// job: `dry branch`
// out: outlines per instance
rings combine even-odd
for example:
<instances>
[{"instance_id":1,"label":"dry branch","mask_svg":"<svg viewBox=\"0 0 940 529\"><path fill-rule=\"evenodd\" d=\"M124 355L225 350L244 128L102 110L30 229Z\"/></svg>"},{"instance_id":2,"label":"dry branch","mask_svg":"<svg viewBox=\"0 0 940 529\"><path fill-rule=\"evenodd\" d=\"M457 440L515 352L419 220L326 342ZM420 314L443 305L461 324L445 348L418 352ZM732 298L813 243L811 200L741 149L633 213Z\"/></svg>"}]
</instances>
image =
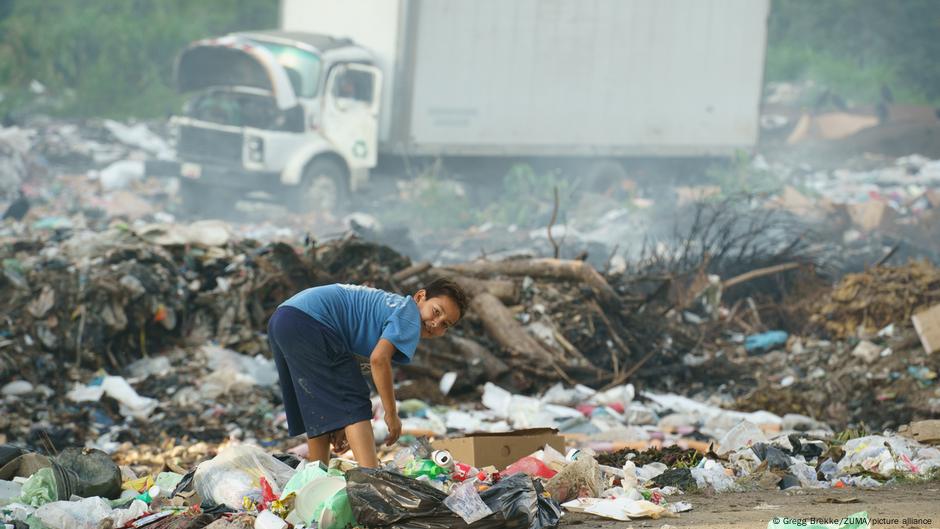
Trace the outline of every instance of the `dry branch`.
<instances>
[{"instance_id":1,"label":"dry branch","mask_svg":"<svg viewBox=\"0 0 940 529\"><path fill-rule=\"evenodd\" d=\"M429 274L436 277L446 277L454 281L472 297L480 293L486 292L495 296L502 302L506 304L514 304L519 302L519 289L515 281L504 279L480 279L465 277L459 275L451 271L439 268L429 269Z\"/></svg>"},{"instance_id":2,"label":"dry branch","mask_svg":"<svg viewBox=\"0 0 940 529\"><path fill-rule=\"evenodd\" d=\"M432 265L426 261L421 261L397 272L392 275L392 280L396 282L402 282L412 277L422 273L430 269Z\"/></svg>"},{"instance_id":3,"label":"dry branch","mask_svg":"<svg viewBox=\"0 0 940 529\"><path fill-rule=\"evenodd\" d=\"M577 261L548 258L540 259L525 259L496 262L478 262L452 265L445 268L461 274L475 276L493 276L497 275L520 276L528 276L573 281L579 281L590 287L597 297L604 305L613 306L618 306L620 301L616 293L600 273L595 270L591 265L583 261Z\"/></svg>"},{"instance_id":4,"label":"dry branch","mask_svg":"<svg viewBox=\"0 0 940 529\"><path fill-rule=\"evenodd\" d=\"M736 276L722 282L722 288L729 288L738 284L744 283L758 278L783 272L801 267L802 263L790 262L767 267L756 269Z\"/></svg>"},{"instance_id":5,"label":"dry branch","mask_svg":"<svg viewBox=\"0 0 940 529\"><path fill-rule=\"evenodd\" d=\"M471 306L482 322L487 334L495 340L500 346L509 351L515 356L543 366L552 366L555 362L553 355L533 337L517 322L512 313L502 302L493 295L483 291L472 298Z\"/></svg>"},{"instance_id":6,"label":"dry branch","mask_svg":"<svg viewBox=\"0 0 940 529\"><path fill-rule=\"evenodd\" d=\"M511 369L508 365L489 351L489 350L478 343L472 340L458 336L451 336L450 341L466 360L471 364L479 361L488 380L496 380Z\"/></svg>"}]
</instances>

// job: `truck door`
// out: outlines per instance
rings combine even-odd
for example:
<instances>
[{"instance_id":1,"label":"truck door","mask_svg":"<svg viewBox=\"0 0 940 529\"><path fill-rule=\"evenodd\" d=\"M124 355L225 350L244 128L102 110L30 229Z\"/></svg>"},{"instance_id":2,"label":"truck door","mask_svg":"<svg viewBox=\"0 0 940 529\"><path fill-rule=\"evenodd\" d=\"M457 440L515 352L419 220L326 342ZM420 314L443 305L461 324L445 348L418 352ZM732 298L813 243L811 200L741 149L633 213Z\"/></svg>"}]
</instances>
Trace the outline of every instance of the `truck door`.
<instances>
[{"instance_id":1,"label":"truck door","mask_svg":"<svg viewBox=\"0 0 940 529\"><path fill-rule=\"evenodd\" d=\"M381 84L381 71L374 67L360 64L348 63L337 65L332 68L327 81L321 117L321 129L323 134L347 160L352 168L373 168L377 160L377 144L378 118Z\"/></svg>"}]
</instances>

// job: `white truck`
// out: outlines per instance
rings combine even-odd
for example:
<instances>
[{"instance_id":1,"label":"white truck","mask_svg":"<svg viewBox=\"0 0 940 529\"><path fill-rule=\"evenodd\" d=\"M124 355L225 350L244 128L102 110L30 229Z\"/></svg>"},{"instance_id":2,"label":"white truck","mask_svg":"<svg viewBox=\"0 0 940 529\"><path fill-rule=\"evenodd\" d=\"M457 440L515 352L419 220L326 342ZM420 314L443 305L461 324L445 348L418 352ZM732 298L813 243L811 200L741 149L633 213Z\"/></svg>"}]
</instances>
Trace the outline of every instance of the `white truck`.
<instances>
[{"instance_id":1,"label":"white truck","mask_svg":"<svg viewBox=\"0 0 940 529\"><path fill-rule=\"evenodd\" d=\"M280 30L239 33L195 42L179 55L176 72L178 88L192 95L182 114L171 119L179 162L162 167L179 176L190 193L199 189L267 190L301 208L330 208L347 201L384 163L402 157L432 157L474 164L545 159L575 161L592 173L612 170L618 176L623 162L632 158L724 156L756 145L769 0L282 0Z\"/></svg>"}]
</instances>

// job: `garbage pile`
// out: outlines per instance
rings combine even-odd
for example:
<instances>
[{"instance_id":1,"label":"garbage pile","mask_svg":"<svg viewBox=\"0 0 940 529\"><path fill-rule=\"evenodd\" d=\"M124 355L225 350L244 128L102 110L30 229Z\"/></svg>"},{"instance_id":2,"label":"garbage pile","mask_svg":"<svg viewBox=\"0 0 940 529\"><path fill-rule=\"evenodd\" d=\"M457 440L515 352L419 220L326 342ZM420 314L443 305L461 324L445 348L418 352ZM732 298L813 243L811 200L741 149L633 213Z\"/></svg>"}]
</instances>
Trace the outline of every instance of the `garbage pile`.
<instances>
[{"instance_id":1,"label":"garbage pile","mask_svg":"<svg viewBox=\"0 0 940 529\"><path fill-rule=\"evenodd\" d=\"M846 253L847 271L861 271L864 267L894 259L894 263L902 263L911 258L926 258L937 264L940 259L932 236L940 222L940 162L916 155L910 155L894 159L862 158L832 169L816 168L779 161L769 163L761 157L755 161L755 169L786 183L781 191L770 199L769 205L791 212L818 226L826 238L844 247Z\"/></svg>"},{"instance_id":2,"label":"garbage pile","mask_svg":"<svg viewBox=\"0 0 940 529\"><path fill-rule=\"evenodd\" d=\"M203 221L190 224L115 224L102 232L87 229L25 230L6 235L2 247L4 311L10 321L0 344L0 381L4 397L0 421L7 441L38 448L47 436L58 446L91 444L100 448L130 442L155 455L164 441L219 442L231 438L278 444L279 397L267 384L243 383L229 372L221 376L222 391L206 379L219 368L206 343L255 359L235 362L243 366L270 358L263 332L267 317L279 302L307 286L344 280L408 293L439 274L454 278L472 294L471 309L459 328L441 340L422 341L414 365L404 367L399 397L453 403L455 399L476 401L481 385L489 381L516 392L532 393L556 382L617 389L629 380L646 389L720 398L730 408L803 414L838 427L898 428L903 422L931 416L940 406L934 356L924 356L907 315L930 302L929 293L894 316L893 332L828 342L829 336L799 332L806 322L778 315L779 307L798 306L789 295L811 298L797 288L821 280L791 253L762 255L760 278L748 271L724 278L751 258L703 261L690 257L677 266L657 260L653 268L602 275L585 262L548 259L488 261L441 267L412 262L389 249L352 238L292 245L237 239L224 223ZM186 409L201 398L207 406L198 420ZM927 264L912 264L925 279L937 276ZM230 387L253 387L242 399L231 396ZM763 332L780 321L792 331ZM135 369L136 362L162 362L156 367ZM78 384L87 386L80 399L71 393ZM872 342L856 352L856 338ZM874 270L872 274L914 274ZM123 375L130 385L112 379Z\"/></svg>"},{"instance_id":3,"label":"garbage pile","mask_svg":"<svg viewBox=\"0 0 940 529\"><path fill-rule=\"evenodd\" d=\"M760 426L738 414L674 396L648 395L656 405L674 409L672 425L694 422L692 413L701 411L712 428L725 429L720 441L701 451L671 447L640 450L629 448L598 454L588 448L565 447L565 440L551 431L519 431L498 439L509 453L521 450L527 437L548 441L508 464L485 464L503 456L499 451L462 450L474 460L467 462L421 437L389 454L380 469L359 468L351 461L337 456L326 466L284 454L272 455L254 444L232 444L190 466L173 472L162 465L155 467L120 465L97 449L67 449L52 458L7 445L0 446L0 521L14 525L53 529L96 528L105 520L112 527L155 528L248 527L285 529L289 526L343 529L351 526L444 528L465 525L478 528L515 526L542 529L557 527L564 511L622 521L675 517L694 509L695 494L755 490L818 489L856 487L877 488L898 480L932 479L940 472L940 449L897 434L854 436L847 434L822 439L797 421L762 422ZM940 424L933 424L931 441L940 443ZM482 443L477 435L448 442ZM750 414L751 420L773 420L772 414Z\"/></svg>"},{"instance_id":4,"label":"garbage pile","mask_svg":"<svg viewBox=\"0 0 940 529\"><path fill-rule=\"evenodd\" d=\"M209 340L255 354L267 347L259 333L274 307L295 292L312 285L340 280L365 282L389 273L389 267L402 267L407 261L387 249L353 240L342 240L302 253L283 243L262 244L251 240L236 239L226 224L216 221L201 221L190 224L115 224L102 231L83 229L31 230L4 237L0 255L3 265L3 311L7 315L6 346L0 365L0 377L18 373L38 380L47 378L63 365L121 368L136 359L178 345L200 345Z\"/></svg>"},{"instance_id":5,"label":"garbage pile","mask_svg":"<svg viewBox=\"0 0 940 529\"><path fill-rule=\"evenodd\" d=\"M334 459L328 469L317 463L306 463L289 456L273 457L254 445L232 445L183 474L168 471L138 476L131 468L113 463L104 452L93 450L70 450L52 458L3 445L0 465L4 479L0 483L0 518L4 523L25 524L53 529L97 528L101 522L110 521L112 527L157 528L245 527L284 528L288 526L342 529L358 523L372 527L393 526L452 527L462 519L475 527L556 527L561 515L557 502L545 495L541 484L522 473L503 476L495 472L485 478L451 479L452 459L447 471L432 462L435 474L447 473L448 493L443 492L445 480L428 481L429 470L414 471L416 460L409 461L404 469L390 465L389 470L360 469L346 460ZM438 460L449 458L444 453L436 454Z\"/></svg>"}]
</instances>

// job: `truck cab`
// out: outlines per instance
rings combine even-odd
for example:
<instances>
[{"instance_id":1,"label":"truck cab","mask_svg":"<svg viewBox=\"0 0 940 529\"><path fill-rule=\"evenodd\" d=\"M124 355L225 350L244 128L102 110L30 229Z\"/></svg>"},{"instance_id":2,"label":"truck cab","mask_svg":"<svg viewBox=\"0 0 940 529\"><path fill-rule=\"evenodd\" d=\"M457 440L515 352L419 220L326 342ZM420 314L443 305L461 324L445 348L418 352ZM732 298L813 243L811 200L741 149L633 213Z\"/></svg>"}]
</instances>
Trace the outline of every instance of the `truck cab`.
<instances>
[{"instance_id":1,"label":"truck cab","mask_svg":"<svg viewBox=\"0 0 940 529\"><path fill-rule=\"evenodd\" d=\"M203 210L208 197L214 197L231 206L238 197L259 190L299 211L340 209L351 193L364 184L377 160L377 130L382 77L370 52L349 40L302 32L261 31L239 33L193 42L178 57L175 72L177 89L187 97L182 113L169 119L178 159L151 172L179 177L185 210Z\"/></svg>"}]
</instances>

